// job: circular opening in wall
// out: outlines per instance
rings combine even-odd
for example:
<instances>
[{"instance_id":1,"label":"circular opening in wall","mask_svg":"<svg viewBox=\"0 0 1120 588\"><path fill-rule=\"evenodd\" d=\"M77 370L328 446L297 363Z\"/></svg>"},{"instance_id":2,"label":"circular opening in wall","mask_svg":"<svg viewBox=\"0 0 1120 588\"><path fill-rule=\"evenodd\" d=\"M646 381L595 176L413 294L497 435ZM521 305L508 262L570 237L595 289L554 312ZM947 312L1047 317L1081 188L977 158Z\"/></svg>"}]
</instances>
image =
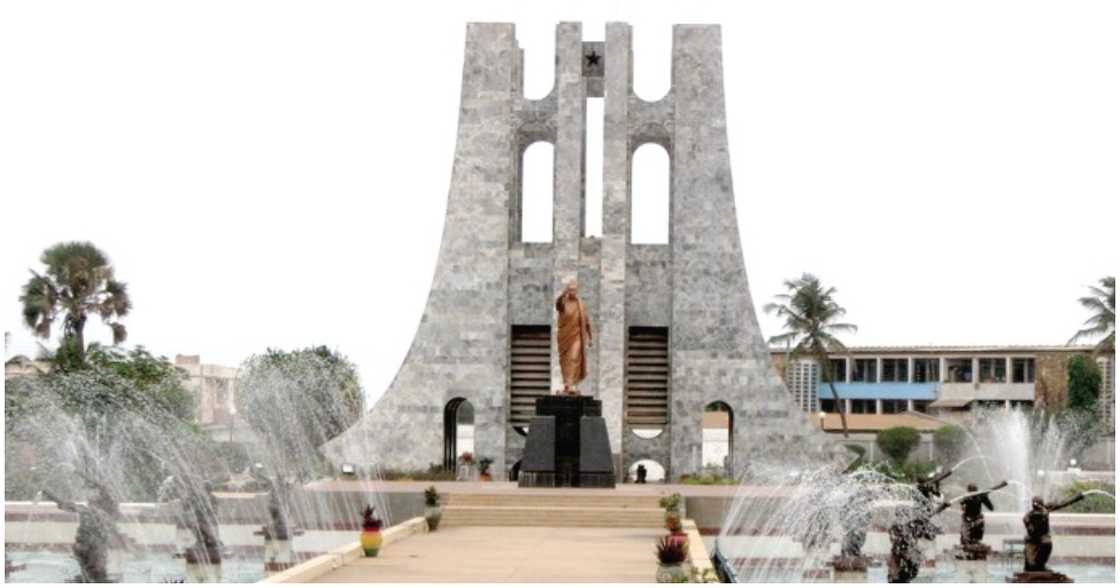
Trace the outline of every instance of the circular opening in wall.
<instances>
[{"instance_id":1,"label":"circular opening in wall","mask_svg":"<svg viewBox=\"0 0 1120 588\"><path fill-rule=\"evenodd\" d=\"M639 426L637 427L632 427L631 432L636 436L642 439L652 439L657 437L664 431L664 427Z\"/></svg>"},{"instance_id":2,"label":"circular opening in wall","mask_svg":"<svg viewBox=\"0 0 1120 588\"><path fill-rule=\"evenodd\" d=\"M665 468L659 463L651 459L642 459L633 463L628 470L628 481L635 483L663 482L665 479ZM644 479L638 475L640 472L639 467L644 468Z\"/></svg>"}]
</instances>

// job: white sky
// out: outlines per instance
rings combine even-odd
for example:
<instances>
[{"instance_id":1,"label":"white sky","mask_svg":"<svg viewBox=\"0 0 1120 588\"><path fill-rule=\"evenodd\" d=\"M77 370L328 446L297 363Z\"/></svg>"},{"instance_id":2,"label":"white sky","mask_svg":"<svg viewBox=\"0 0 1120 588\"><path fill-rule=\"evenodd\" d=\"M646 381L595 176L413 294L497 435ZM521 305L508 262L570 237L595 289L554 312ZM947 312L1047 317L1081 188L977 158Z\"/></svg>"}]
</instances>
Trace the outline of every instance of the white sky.
<instances>
[{"instance_id":1,"label":"white sky","mask_svg":"<svg viewBox=\"0 0 1120 588\"><path fill-rule=\"evenodd\" d=\"M543 96L551 86L554 26L560 20L583 20L585 40L601 40L607 19L633 23L638 95L655 100L668 90L671 22L722 23L729 131L740 228L756 306L780 290L782 280L811 270L833 285L860 331L848 344L1051 344L1064 342L1086 317L1075 301L1089 283L1116 270L1115 224L1120 192L1120 40L1117 4L1108 2L973 2L783 2L657 4L652 2L399 2L265 2L6 2L0 5L0 194L3 204L0 316L17 352L34 353L33 340L21 321L17 297L42 249L60 240L90 239L108 253L133 296L129 341L166 355L200 353L206 362L236 365L251 352L321 343L339 349L358 364L369 395L378 397L394 376L419 322L436 262L454 146L465 21L515 21L526 56L528 96ZM638 168L635 181L646 182L664 171ZM765 335L775 334L778 322L760 315ZM107 339L107 331L91 321L93 338ZM657 231L644 216L637 229Z\"/></svg>"}]
</instances>

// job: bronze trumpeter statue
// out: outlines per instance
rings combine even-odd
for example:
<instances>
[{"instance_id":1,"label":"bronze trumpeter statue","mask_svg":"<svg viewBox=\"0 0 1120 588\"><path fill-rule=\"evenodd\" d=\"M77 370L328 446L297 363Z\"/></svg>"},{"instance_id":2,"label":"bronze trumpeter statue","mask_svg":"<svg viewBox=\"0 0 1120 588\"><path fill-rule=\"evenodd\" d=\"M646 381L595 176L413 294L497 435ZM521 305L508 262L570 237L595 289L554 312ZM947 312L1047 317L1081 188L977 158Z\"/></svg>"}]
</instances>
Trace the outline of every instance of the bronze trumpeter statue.
<instances>
[{"instance_id":1,"label":"bronze trumpeter statue","mask_svg":"<svg viewBox=\"0 0 1120 588\"><path fill-rule=\"evenodd\" d=\"M119 515L119 506L106 486L94 483L98 494L89 501L87 505L81 505L74 502L62 500L47 490L43 490L43 495L57 505L60 510L77 513L79 521L74 544L72 549L81 571L76 581L91 583L106 583L113 580L109 577L108 562L109 548L125 545L126 538L116 529L115 520Z\"/></svg>"},{"instance_id":2,"label":"bronze trumpeter statue","mask_svg":"<svg viewBox=\"0 0 1120 588\"><path fill-rule=\"evenodd\" d=\"M1041 497L1034 497L1032 501L1032 509L1024 516L1023 520L1026 530L1024 557L1024 572L1046 572L1051 571L1046 566L1053 548L1050 532L1049 516L1051 512L1065 508L1085 498L1083 493L1079 493L1066 502L1046 504Z\"/></svg>"}]
</instances>

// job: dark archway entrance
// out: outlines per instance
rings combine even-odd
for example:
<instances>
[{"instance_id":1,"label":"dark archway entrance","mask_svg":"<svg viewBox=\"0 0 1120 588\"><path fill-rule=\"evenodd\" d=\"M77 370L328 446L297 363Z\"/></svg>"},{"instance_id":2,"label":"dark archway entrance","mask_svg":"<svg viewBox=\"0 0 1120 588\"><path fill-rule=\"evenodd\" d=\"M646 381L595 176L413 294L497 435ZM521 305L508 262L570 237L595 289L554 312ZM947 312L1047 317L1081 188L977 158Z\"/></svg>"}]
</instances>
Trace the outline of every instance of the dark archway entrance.
<instances>
[{"instance_id":1,"label":"dark archway entrance","mask_svg":"<svg viewBox=\"0 0 1120 588\"><path fill-rule=\"evenodd\" d=\"M455 470L460 452L460 437L469 436L469 447L463 448L464 451L473 451L474 421L474 410L470 402L461 397L450 400L445 407L444 414L444 443L443 462L444 468L451 471Z\"/></svg>"},{"instance_id":2,"label":"dark archway entrance","mask_svg":"<svg viewBox=\"0 0 1120 588\"><path fill-rule=\"evenodd\" d=\"M702 469L707 472L718 472L723 476L733 476L733 456L734 428L733 411L727 403L722 401L716 401L707 405L704 410L702 434Z\"/></svg>"}]
</instances>

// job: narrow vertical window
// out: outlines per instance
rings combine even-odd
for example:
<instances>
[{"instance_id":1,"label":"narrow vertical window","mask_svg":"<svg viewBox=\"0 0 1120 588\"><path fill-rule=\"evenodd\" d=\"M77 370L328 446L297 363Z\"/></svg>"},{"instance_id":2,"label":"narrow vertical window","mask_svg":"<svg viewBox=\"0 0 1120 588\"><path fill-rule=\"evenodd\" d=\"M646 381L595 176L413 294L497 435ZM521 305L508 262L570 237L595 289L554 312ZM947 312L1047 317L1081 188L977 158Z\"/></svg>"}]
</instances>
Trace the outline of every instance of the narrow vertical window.
<instances>
[{"instance_id":1,"label":"narrow vertical window","mask_svg":"<svg viewBox=\"0 0 1120 588\"><path fill-rule=\"evenodd\" d=\"M586 139L584 175L585 179L584 204L584 236L602 236L603 197L604 139L604 98L588 98L586 108Z\"/></svg>"},{"instance_id":2,"label":"narrow vertical window","mask_svg":"<svg viewBox=\"0 0 1120 588\"><path fill-rule=\"evenodd\" d=\"M554 165L553 146L546 142L538 142L529 146L525 151L522 158L521 183L521 241L526 242L551 242L553 225L553 171Z\"/></svg>"},{"instance_id":3,"label":"narrow vertical window","mask_svg":"<svg viewBox=\"0 0 1120 588\"><path fill-rule=\"evenodd\" d=\"M665 149L655 144L645 144L638 148L634 154L632 161L631 228L631 243L640 244L669 244L670 174L669 156Z\"/></svg>"}]
</instances>

